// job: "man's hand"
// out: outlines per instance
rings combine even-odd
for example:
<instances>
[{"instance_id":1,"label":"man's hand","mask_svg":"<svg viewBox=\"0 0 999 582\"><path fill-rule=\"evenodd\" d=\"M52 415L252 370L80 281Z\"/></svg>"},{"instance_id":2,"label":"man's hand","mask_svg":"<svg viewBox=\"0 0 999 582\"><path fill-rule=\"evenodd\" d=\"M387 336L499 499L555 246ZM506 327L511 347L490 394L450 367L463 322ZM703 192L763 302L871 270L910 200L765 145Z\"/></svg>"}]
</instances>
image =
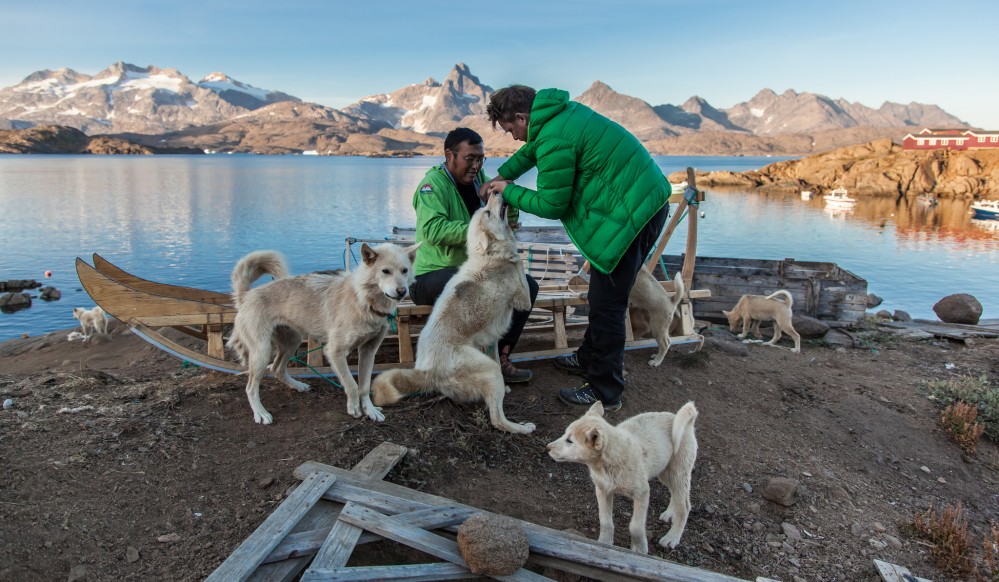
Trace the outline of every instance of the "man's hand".
<instances>
[{"instance_id":1,"label":"man's hand","mask_svg":"<svg viewBox=\"0 0 999 582\"><path fill-rule=\"evenodd\" d=\"M497 176L485 183L480 188L478 194L481 200L487 202L490 196L495 193L502 193L507 183L512 183L512 181L503 180L502 176ZM501 186L497 191L497 185L501 185Z\"/></svg>"}]
</instances>

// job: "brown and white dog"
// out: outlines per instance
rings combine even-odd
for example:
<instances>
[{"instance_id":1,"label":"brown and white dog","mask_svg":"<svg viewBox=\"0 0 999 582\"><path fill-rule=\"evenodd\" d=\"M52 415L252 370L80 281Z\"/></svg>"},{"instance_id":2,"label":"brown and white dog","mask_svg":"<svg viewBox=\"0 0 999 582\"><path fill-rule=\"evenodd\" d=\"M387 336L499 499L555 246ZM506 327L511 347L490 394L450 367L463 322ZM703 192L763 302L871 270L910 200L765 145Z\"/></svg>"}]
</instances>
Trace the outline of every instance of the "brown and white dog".
<instances>
[{"instance_id":1,"label":"brown and white dog","mask_svg":"<svg viewBox=\"0 0 999 582\"><path fill-rule=\"evenodd\" d=\"M576 462L586 464L595 488L599 512L600 532L598 541L612 545L614 536L613 511L613 495L619 493L633 499L633 512L629 527L632 551L648 553L646 524L650 492L649 481L656 476L670 491L670 503L659 519L672 523L670 530L659 541L660 546L674 548L679 544L690 510L690 490L691 476L697 452L694 422L698 414L693 402L688 402L675 414L667 412L653 412L638 414L613 427L603 417L604 410L601 402L597 402L581 417L569 425L561 438L547 445L549 455L558 462Z\"/></svg>"},{"instance_id":2,"label":"brown and white dog","mask_svg":"<svg viewBox=\"0 0 999 582\"><path fill-rule=\"evenodd\" d=\"M98 305L89 310L79 307L73 309L73 317L80 321L81 330L84 341L89 340L94 333L106 334L108 324L105 311Z\"/></svg>"},{"instance_id":3,"label":"brown and white dog","mask_svg":"<svg viewBox=\"0 0 999 582\"><path fill-rule=\"evenodd\" d=\"M671 296L649 270L644 264L638 273L629 297L629 311L635 337L639 338L649 333L657 340L658 351L649 361L650 366L657 367L661 365L670 346L670 329L678 306L686 291L682 277L678 271L674 281L675 291Z\"/></svg>"},{"instance_id":4,"label":"brown and white dog","mask_svg":"<svg viewBox=\"0 0 999 582\"><path fill-rule=\"evenodd\" d=\"M762 337L759 328L761 322L772 321L774 326L774 335L767 345L776 346L784 331L794 340L795 346L791 351L800 354L800 336L794 329L792 323L792 316L793 298L787 290L779 290L767 296L755 295L743 295L731 311L723 311L729 322L731 331L735 333L741 321L742 332L736 336L740 339L746 338L752 322L752 331L755 336ZM787 301L778 299L779 295Z\"/></svg>"}]
</instances>

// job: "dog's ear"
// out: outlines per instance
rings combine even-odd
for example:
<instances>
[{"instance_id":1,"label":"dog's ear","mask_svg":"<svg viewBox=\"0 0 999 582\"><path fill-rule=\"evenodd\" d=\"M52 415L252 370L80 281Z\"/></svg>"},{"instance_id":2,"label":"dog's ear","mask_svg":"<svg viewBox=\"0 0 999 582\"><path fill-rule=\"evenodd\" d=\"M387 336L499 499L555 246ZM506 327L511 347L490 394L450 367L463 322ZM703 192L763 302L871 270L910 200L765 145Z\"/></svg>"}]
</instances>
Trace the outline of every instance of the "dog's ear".
<instances>
[{"instance_id":1,"label":"dog's ear","mask_svg":"<svg viewBox=\"0 0 999 582\"><path fill-rule=\"evenodd\" d=\"M729 316L731 312L730 311L722 310L723 315L727 317Z\"/></svg>"},{"instance_id":2,"label":"dog's ear","mask_svg":"<svg viewBox=\"0 0 999 582\"><path fill-rule=\"evenodd\" d=\"M423 241L420 241L415 244L408 247L404 250L407 252L410 262L415 261L416 253L417 251L423 243Z\"/></svg>"},{"instance_id":3,"label":"dog's ear","mask_svg":"<svg viewBox=\"0 0 999 582\"><path fill-rule=\"evenodd\" d=\"M596 401L589 409L586 415L592 415L600 417L604 416L604 409L603 405L601 401Z\"/></svg>"},{"instance_id":4,"label":"dog's ear","mask_svg":"<svg viewBox=\"0 0 999 582\"><path fill-rule=\"evenodd\" d=\"M589 448L596 451L600 451L604 446L604 438L599 427L591 427L584 435L584 443Z\"/></svg>"},{"instance_id":5,"label":"dog's ear","mask_svg":"<svg viewBox=\"0 0 999 582\"><path fill-rule=\"evenodd\" d=\"M361 250L362 262L363 260L364 264L370 266L374 264L378 256L378 253L366 243L362 243Z\"/></svg>"},{"instance_id":6,"label":"dog's ear","mask_svg":"<svg viewBox=\"0 0 999 582\"><path fill-rule=\"evenodd\" d=\"M80 314L84 311L83 308L77 307L73 309L73 315L75 318L79 318Z\"/></svg>"}]
</instances>

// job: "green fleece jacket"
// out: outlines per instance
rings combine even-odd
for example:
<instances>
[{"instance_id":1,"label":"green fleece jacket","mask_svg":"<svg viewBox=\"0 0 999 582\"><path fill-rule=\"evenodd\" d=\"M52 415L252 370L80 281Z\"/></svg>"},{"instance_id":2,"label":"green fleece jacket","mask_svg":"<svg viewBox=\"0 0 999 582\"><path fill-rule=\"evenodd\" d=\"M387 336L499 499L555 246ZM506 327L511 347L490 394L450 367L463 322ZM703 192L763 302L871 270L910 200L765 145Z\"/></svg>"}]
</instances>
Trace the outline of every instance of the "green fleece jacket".
<instances>
[{"instance_id":1,"label":"green fleece jacket","mask_svg":"<svg viewBox=\"0 0 999 582\"><path fill-rule=\"evenodd\" d=\"M623 127L579 103L569 100L568 92L558 89L543 89L537 93L531 109L527 141L497 172L505 179L515 180L533 167L537 167L537 191L510 183L504 190L504 198L510 206L544 218L560 220L572 241L593 267L604 273L613 272L624 253L647 223L668 201L671 191L669 182L643 145Z\"/></svg>"},{"instance_id":2,"label":"green fleece jacket","mask_svg":"<svg viewBox=\"0 0 999 582\"><path fill-rule=\"evenodd\" d=\"M458 267L467 259L466 243L468 226L471 218L468 209L450 175L442 164L429 169L414 193L412 202L416 215L416 231L415 240L423 242L416 255L413 271L416 276L443 268ZM480 185L489 179L481 169L474 184L477 192ZM511 224L518 222L519 212L512 207L507 214Z\"/></svg>"}]
</instances>

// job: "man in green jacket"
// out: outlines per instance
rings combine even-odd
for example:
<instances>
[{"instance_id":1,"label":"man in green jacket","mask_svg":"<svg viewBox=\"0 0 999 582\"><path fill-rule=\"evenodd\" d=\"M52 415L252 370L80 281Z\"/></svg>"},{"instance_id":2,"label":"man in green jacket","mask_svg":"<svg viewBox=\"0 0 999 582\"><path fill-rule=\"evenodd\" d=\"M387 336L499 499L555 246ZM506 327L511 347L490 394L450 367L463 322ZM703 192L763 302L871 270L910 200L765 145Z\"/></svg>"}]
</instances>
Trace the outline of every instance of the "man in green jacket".
<instances>
[{"instance_id":1,"label":"man in green jacket","mask_svg":"<svg viewBox=\"0 0 999 582\"><path fill-rule=\"evenodd\" d=\"M592 266L589 290L589 322L582 344L575 353L555 358L556 368L587 377L581 387L560 389L559 398L569 404L589 406L600 399L607 410L619 410L624 387L623 370L625 339L625 320L629 295L641 265L658 240L668 214L669 182L643 145L622 126L569 99L568 92L556 89L535 90L516 84L493 93L486 111L491 122L525 144L498 169L498 174L483 191L484 197L499 192L510 206L544 218L561 220L569 237ZM511 183L533 167L537 167L537 191Z\"/></svg>"},{"instance_id":2,"label":"man in green jacket","mask_svg":"<svg viewBox=\"0 0 999 582\"><path fill-rule=\"evenodd\" d=\"M446 136L444 145L445 163L429 169L413 196L413 206L416 212L416 241L423 241L414 263L415 280L409 292L413 300L418 305L432 305L442 293L447 283L467 259L466 242L471 215L483 205L479 195L480 187L488 181L482 167L485 157L482 137L473 130L466 128L456 128ZM509 383L526 382L533 378L530 370L516 368L509 359L531 312L527 311L514 311L510 328L498 343L504 380ZM532 305L537 297L539 286L536 280L527 275ZM520 213L511 208L507 218L515 225Z\"/></svg>"}]
</instances>

